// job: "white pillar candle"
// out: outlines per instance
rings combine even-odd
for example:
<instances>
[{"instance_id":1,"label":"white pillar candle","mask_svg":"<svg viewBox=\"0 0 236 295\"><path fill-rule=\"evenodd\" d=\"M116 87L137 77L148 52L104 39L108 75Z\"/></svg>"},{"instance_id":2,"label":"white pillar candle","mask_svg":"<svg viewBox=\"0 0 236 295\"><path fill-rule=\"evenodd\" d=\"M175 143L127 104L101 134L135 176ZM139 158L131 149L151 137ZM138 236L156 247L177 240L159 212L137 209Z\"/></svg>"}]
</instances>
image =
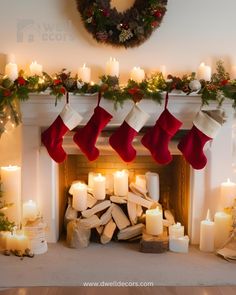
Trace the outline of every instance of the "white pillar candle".
<instances>
[{"instance_id":1,"label":"white pillar candle","mask_svg":"<svg viewBox=\"0 0 236 295\"><path fill-rule=\"evenodd\" d=\"M83 211L87 209L87 185L83 183L80 182L73 185L73 197L72 206L75 210L79 211Z\"/></svg>"},{"instance_id":2,"label":"white pillar candle","mask_svg":"<svg viewBox=\"0 0 236 295\"><path fill-rule=\"evenodd\" d=\"M36 219L38 214L38 209L36 203L32 200L30 200L26 202L23 205L23 219L28 220L32 220L32 221Z\"/></svg>"},{"instance_id":3,"label":"white pillar candle","mask_svg":"<svg viewBox=\"0 0 236 295\"><path fill-rule=\"evenodd\" d=\"M146 232L151 235L161 235L163 232L163 224L162 211L157 208L158 209L154 209L146 210Z\"/></svg>"},{"instance_id":4,"label":"white pillar candle","mask_svg":"<svg viewBox=\"0 0 236 295\"><path fill-rule=\"evenodd\" d=\"M0 249L7 249L7 239L8 237L11 233L8 231L0 231Z\"/></svg>"},{"instance_id":5,"label":"white pillar candle","mask_svg":"<svg viewBox=\"0 0 236 295\"><path fill-rule=\"evenodd\" d=\"M208 210L206 219L202 221L201 220L200 231L200 245L199 247L201 251L208 252L213 252L214 250L215 231L215 226L214 222L210 220L210 211Z\"/></svg>"},{"instance_id":6,"label":"white pillar candle","mask_svg":"<svg viewBox=\"0 0 236 295\"><path fill-rule=\"evenodd\" d=\"M78 79L85 83L90 83L91 77L91 69L84 64L82 68L81 66L78 70Z\"/></svg>"},{"instance_id":7,"label":"white pillar candle","mask_svg":"<svg viewBox=\"0 0 236 295\"><path fill-rule=\"evenodd\" d=\"M10 80L15 81L18 77L18 67L16 63L10 62L5 66L5 74Z\"/></svg>"},{"instance_id":8,"label":"white pillar candle","mask_svg":"<svg viewBox=\"0 0 236 295\"><path fill-rule=\"evenodd\" d=\"M6 242L6 249L9 250L17 250L17 244L16 233L10 233L7 235Z\"/></svg>"},{"instance_id":9,"label":"white pillar candle","mask_svg":"<svg viewBox=\"0 0 236 295\"><path fill-rule=\"evenodd\" d=\"M197 78L200 80L210 81L211 79L211 67L204 64L206 63L202 62L199 67L197 73Z\"/></svg>"},{"instance_id":10,"label":"white pillar candle","mask_svg":"<svg viewBox=\"0 0 236 295\"><path fill-rule=\"evenodd\" d=\"M97 174L99 173L89 172L88 177L88 187L89 189L93 189L94 183L94 177L99 175Z\"/></svg>"},{"instance_id":11,"label":"white pillar candle","mask_svg":"<svg viewBox=\"0 0 236 295\"><path fill-rule=\"evenodd\" d=\"M106 190L105 177L100 174L98 174L98 175L94 177L93 182L93 193L94 197L98 200L104 200L106 196Z\"/></svg>"},{"instance_id":12,"label":"white pillar candle","mask_svg":"<svg viewBox=\"0 0 236 295\"><path fill-rule=\"evenodd\" d=\"M19 232L17 233L16 234L16 250L18 250L24 252L25 250L26 249L30 247L30 244L29 239L23 232Z\"/></svg>"},{"instance_id":13,"label":"white pillar candle","mask_svg":"<svg viewBox=\"0 0 236 295\"><path fill-rule=\"evenodd\" d=\"M188 252L189 244L189 237L187 236L183 236L185 237L174 238L170 239L169 242L169 247L170 251L180 253L186 253Z\"/></svg>"},{"instance_id":14,"label":"white pillar candle","mask_svg":"<svg viewBox=\"0 0 236 295\"><path fill-rule=\"evenodd\" d=\"M183 237L184 235L184 226L181 225L181 223L176 223L176 224L169 226L169 237L172 238L176 238Z\"/></svg>"},{"instance_id":15,"label":"white pillar candle","mask_svg":"<svg viewBox=\"0 0 236 295\"><path fill-rule=\"evenodd\" d=\"M166 80L167 78L167 72L166 65L161 65L160 67L160 71L162 74L164 79Z\"/></svg>"},{"instance_id":16,"label":"white pillar candle","mask_svg":"<svg viewBox=\"0 0 236 295\"><path fill-rule=\"evenodd\" d=\"M146 174L147 190L150 198L152 198L154 200L159 201L160 192L159 191L159 175L157 173L147 172Z\"/></svg>"},{"instance_id":17,"label":"white pillar candle","mask_svg":"<svg viewBox=\"0 0 236 295\"><path fill-rule=\"evenodd\" d=\"M216 212L215 215L214 219L215 223L215 248L218 249L224 245L228 238L229 238L232 224L232 219L231 215L227 214L223 212Z\"/></svg>"},{"instance_id":18,"label":"white pillar candle","mask_svg":"<svg viewBox=\"0 0 236 295\"><path fill-rule=\"evenodd\" d=\"M108 174L105 176L106 180L106 190L108 194L113 194L114 188L114 176L112 174Z\"/></svg>"},{"instance_id":19,"label":"white pillar candle","mask_svg":"<svg viewBox=\"0 0 236 295\"><path fill-rule=\"evenodd\" d=\"M125 170L121 171L118 171L114 173L114 194L117 196L125 197L128 193L129 186L128 182L128 178L129 176L127 171Z\"/></svg>"},{"instance_id":20,"label":"white pillar candle","mask_svg":"<svg viewBox=\"0 0 236 295\"><path fill-rule=\"evenodd\" d=\"M30 68L30 72L32 76L36 75L38 76L42 76L42 73L43 69L42 65L39 64L35 61L31 63Z\"/></svg>"},{"instance_id":21,"label":"white pillar candle","mask_svg":"<svg viewBox=\"0 0 236 295\"><path fill-rule=\"evenodd\" d=\"M1 180L2 186L1 188L3 192L3 201L6 203L12 203L12 206L11 206L4 212L9 221L14 221L16 225L20 223L21 217L21 168L17 166L8 166L6 167L1 167Z\"/></svg>"},{"instance_id":22,"label":"white pillar candle","mask_svg":"<svg viewBox=\"0 0 236 295\"><path fill-rule=\"evenodd\" d=\"M144 175L136 175L136 179L135 184L142 188L142 189L146 190L146 176Z\"/></svg>"},{"instance_id":23,"label":"white pillar candle","mask_svg":"<svg viewBox=\"0 0 236 295\"><path fill-rule=\"evenodd\" d=\"M141 83L145 78L145 74L144 70L139 67L135 67L131 70L130 75L130 79L138 83Z\"/></svg>"},{"instance_id":24,"label":"white pillar candle","mask_svg":"<svg viewBox=\"0 0 236 295\"><path fill-rule=\"evenodd\" d=\"M226 182L221 183L221 201L222 209L228 207L232 207L234 202L234 200L236 197L236 183L231 182L229 178Z\"/></svg>"},{"instance_id":25,"label":"white pillar candle","mask_svg":"<svg viewBox=\"0 0 236 295\"><path fill-rule=\"evenodd\" d=\"M106 65L105 74L108 76L114 76L119 77L119 63L115 58L109 57L111 58L107 61Z\"/></svg>"},{"instance_id":26,"label":"white pillar candle","mask_svg":"<svg viewBox=\"0 0 236 295\"><path fill-rule=\"evenodd\" d=\"M230 77L232 80L236 80L236 66L234 66L236 65L232 66L231 70Z\"/></svg>"}]
</instances>

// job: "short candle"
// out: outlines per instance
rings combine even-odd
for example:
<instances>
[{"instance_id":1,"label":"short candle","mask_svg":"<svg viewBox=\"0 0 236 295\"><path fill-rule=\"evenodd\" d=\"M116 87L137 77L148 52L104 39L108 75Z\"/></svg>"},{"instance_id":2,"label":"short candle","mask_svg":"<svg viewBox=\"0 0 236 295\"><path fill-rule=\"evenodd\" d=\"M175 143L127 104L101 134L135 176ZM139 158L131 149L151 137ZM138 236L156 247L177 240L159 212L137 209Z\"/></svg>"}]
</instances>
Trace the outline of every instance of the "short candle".
<instances>
[{"instance_id":1,"label":"short candle","mask_svg":"<svg viewBox=\"0 0 236 295\"><path fill-rule=\"evenodd\" d=\"M151 209L146 211L146 232L151 235L161 235L163 232L163 225L162 210L161 212L158 208L156 209Z\"/></svg>"}]
</instances>

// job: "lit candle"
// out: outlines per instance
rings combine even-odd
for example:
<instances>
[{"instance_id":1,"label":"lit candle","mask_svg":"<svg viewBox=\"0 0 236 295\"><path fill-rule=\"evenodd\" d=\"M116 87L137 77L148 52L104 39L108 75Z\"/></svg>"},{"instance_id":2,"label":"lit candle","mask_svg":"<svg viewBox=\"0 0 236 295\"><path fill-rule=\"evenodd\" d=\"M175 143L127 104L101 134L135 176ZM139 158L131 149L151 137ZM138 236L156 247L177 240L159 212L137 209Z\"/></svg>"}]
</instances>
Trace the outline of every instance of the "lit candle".
<instances>
[{"instance_id":1,"label":"lit candle","mask_svg":"<svg viewBox=\"0 0 236 295\"><path fill-rule=\"evenodd\" d=\"M7 239L8 237L11 233L8 231L0 231L0 249L7 249Z\"/></svg>"},{"instance_id":2,"label":"lit candle","mask_svg":"<svg viewBox=\"0 0 236 295\"><path fill-rule=\"evenodd\" d=\"M114 176L111 174L106 174L106 190L108 194L113 194L114 188Z\"/></svg>"},{"instance_id":3,"label":"lit candle","mask_svg":"<svg viewBox=\"0 0 236 295\"><path fill-rule=\"evenodd\" d=\"M198 69L197 76L199 80L201 80L210 81L211 79L211 67L204 64L206 63L202 62L199 67Z\"/></svg>"},{"instance_id":4,"label":"lit candle","mask_svg":"<svg viewBox=\"0 0 236 295\"><path fill-rule=\"evenodd\" d=\"M16 225L20 223L21 215L21 168L17 166L8 166L6 167L1 167L1 175L2 191L4 192L3 197L3 201L6 203L10 203L12 204L5 212L6 217L8 217L9 221L14 221Z\"/></svg>"},{"instance_id":5,"label":"lit candle","mask_svg":"<svg viewBox=\"0 0 236 295\"><path fill-rule=\"evenodd\" d=\"M229 238L232 224L232 219L231 215L227 214L223 212L216 212L215 215L214 219L215 223L215 248L218 249L224 245L228 238Z\"/></svg>"},{"instance_id":6,"label":"lit candle","mask_svg":"<svg viewBox=\"0 0 236 295\"><path fill-rule=\"evenodd\" d=\"M223 182L221 185L221 201L222 209L226 207L232 207L234 202L234 200L236 197L236 183L231 182L230 179L227 179L227 182Z\"/></svg>"},{"instance_id":7,"label":"lit candle","mask_svg":"<svg viewBox=\"0 0 236 295\"><path fill-rule=\"evenodd\" d=\"M177 223L173 225L169 226L169 237L172 238L176 238L183 237L184 235L184 226L180 225L182 224L178 222L179 223Z\"/></svg>"},{"instance_id":8,"label":"lit candle","mask_svg":"<svg viewBox=\"0 0 236 295\"><path fill-rule=\"evenodd\" d=\"M116 196L120 196L122 197L127 196L129 188L128 182L128 178L129 176L127 171L125 170L121 170L123 171L118 171L114 173L114 193Z\"/></svg>"},{"instance_id":9,"label":"lit candle","mask_svg":"<svg viewBox=\"0 0 236 295\"><path fill-rule=\"evenodd\" d=\"M107 76L114 76L119 77L119 63L115 58L109 57L111 58L107 61L106 66L105 72Z\"/></svg>"},{"instance_id":10,"label":"lit candle","mask_svg":"<svg viewBox=\"0 0 236 295\"><path fill-rule=\"evenodd\" d=\"M147 234L154 235L161 235L163 232L163 224L162 211L157 208L155 209L146 210L146 230Z\"/></svg>"},{"instance_id":11,"label":"lit candle","mask_svg":"<svg viewBox=\"0 0 236 295\"><path fill-rule=\"evenodd\" d=\"M93 193L94 197L98 200L104 200L106 195L106 190L105 177L100 174L98 174L98 175L94 177L93 182Z\"/></svg>"},{"instance_id":12,"label":"lit candle","mask_svg":"<svg viewBox=\"0 0 236 295\"><path fill-rule=\"evenodd\" d=\"M145 78L145 74L144 70L139 67L135 67L131 70L130 75L130 79L138 83L141 83Z\"/></svg>"},{"instance_id":13,"label":"lit candle","mask_svg":"<svg viewBox=\"0 0 236 295\"><path fill-rule=\"evenodd\" d=\"M146 176L144 175L136 175L136 179L135 184L145 190L146 190Z\"/></svg>"},{"instance_id":14,"label":"lit candle","mask_svg":"<svg viewBox=\"0 0 236 295\"><path fill-rule=\"evenodd\" d=\"M5 74L10 80L15 81L18 77L18 67L16 63L10 62L5 66Z\"/></svg>"},{"instance_id":15,"label":"lit candle","mask_svg":"<svg viewBox=\"0 0 236 295\"><path fill-rule=\"evenodd\" d=\"M213 221L210 220L210 212L208 209L207 215L205 220L201 221L200 232L200 250L206 252L213 252L214 250L215 229L215 225Z\"/></svg>"},{"instance_id":16,"label":"lit candle","mask_svg":"<svg viewBox=\"0 0 236 295\"><path fill-rule=\"evenodd\" d=\"M17 244L16 233L9 233L6 238L6 249L9 250L17 250Z\"/></svg>"},{"instance_id":17,"label":"lit candle","mask_svg":"<svg viewBox=\"0 0 236 295\"><path fill-rule=\"evenodd\" d=\"M98 175L98 174L93 172L89 172L88 177L88 187L91 189L93 189L94 179L94 177Z\"/></svg>"},{"instance_id":18,"label":"lit candle","mask_svg":"<svg viewBox=\"0 0 236 295\"><path fill-rule=\"evenodd\" d=\"M166 65L161 65L160 67L160 71L162 74L164 79L167 79L167 72Z\"/></svg>"},{"instance_id":19,"label":"lit candle","mask_svg":"<svg viewBox=\"0 0 236 295\"><path fill-rule=\"evenodd\" d=\"M79 211L83 211L87 209L87 185L79 182L73 185L73 197L72 206L75 210Z\"/></svg>"},{"instance_id":20,"label":"lit candle","mask_svg":"<svg viewBox=\"0 0 236 295\"><path fill-rule=\"evenodd\" d=\"M31 63L30 68L30 72L32 76L36 75L38 76L42 76L42 73L43 69L42 65L39 64L35 61Z\"/></svg>"},{"instance_id":21,"label":"lit candle","mask_svg":"<svg viewBox=\"0 0 236 295\"><path fill-rule=\"evenodd\" d=\"M16 249L14 250L18 250L23 252L26 250L24 249L30 248L29 243L30 245L29 238L22 232L18 232L18 234L17 232L15 236L16 244Z\"/></svg>"},{"instance_id":22,"label":"lit candle","mask_svg":"<svg viewBox=\"0 0 236 295\"><path fill-rule=\"evenodd\" d=\"M30 201L24 203L23 206L23 219L29 220L33 220L32 221L36 219L38 214L38 211L36 203L32 200L28 200Z\"/></svg>"},{"instance_id":23,"label":"lit candle","mask_svg":"<svg viewBox=\"0 0 236 295\"><path fill-rule=\"evenodd\" d=\"M189 237L187 236L183 236L185 237L174 238L170 239L169 242L169 247L170 251L178 253L186 253L188 252L189 242Z\"/></svg>"},{"instance_id":24,"label":"lit candle","mask_svg":"<svg viewBox=\"0 0 236 295\"><path fill-rule=\"evenodd\" d=\"M91 70L88 66L87 68L85 63L82 68L81 66L78 71L78 79L85 83L90 83L91 77Z\"/></svg>"},{"instance_id":25,"label":"lit candle","mask_svg":"<svg viewBox=\"0 0 236 295\"><path fill-rule=\"evenodd\" d=\"M231 75L230 76L232 80L236 80L236 66L234 66L236 65L232 66L231 71Z\"/></svg>"},{"instance_id":26,"label":"lit candle","mask_svg":"<svg viewBox=\"0 0 236 295\"><path fill-rule=\"evenodd\" d=\"M151 197L154 200L159 201L159 175L156 173L148 172L146 173L147 189L150 199Z\"/></svg>"}]
</instances>

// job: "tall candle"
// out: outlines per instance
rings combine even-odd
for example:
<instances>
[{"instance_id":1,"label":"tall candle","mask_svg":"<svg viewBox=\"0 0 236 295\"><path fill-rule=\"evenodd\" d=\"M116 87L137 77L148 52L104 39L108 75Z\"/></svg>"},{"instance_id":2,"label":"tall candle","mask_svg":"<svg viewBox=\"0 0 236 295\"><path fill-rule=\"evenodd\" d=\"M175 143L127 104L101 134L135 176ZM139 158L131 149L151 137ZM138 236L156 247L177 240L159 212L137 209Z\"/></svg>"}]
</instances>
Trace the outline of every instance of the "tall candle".
<instances>
[{"instance_id":1,"label":"tall candle","mask_svg":"<svg viewBox=\"0 0 236 295\"><path fill-rule=\"evenodd\" d=\"M135 67L131 70L130 75L130 79L138 83L141 83L145 78L145 74L144 70L139 67Z\"/></svg>"},{"instance_id":2,"label":"tall candle","mask_svg":"<svg viewBox=\"0 0 236 295\"><path fill-rule=\"evenodd\" d=\"M87 209L87 185L79 182L73 185L73 197L72 206L75 210L79 211L83 211Z\"/></svg>"},{"instance_id":3,"label":"tall candle","mask_svg":"<svg viewBox=\"0 0 236 295\"><path fill-rule=\"evenodd\" d=\"M162 74L164 79L168 78L167 77L167 72L166 65L161 65L160 67L160 71Z\"/></svg>"},{"instance_id":4,"label":"tall candle","mask_svg":"<svg viewBox=\"0 0 236 295\"><path fill-rule=\"evenodd\" d=\"M218 249L224 245L228 238L229 238L232 224L232 219L231 215L227 214L223 212L216 212L215 215L214 219L215 223L215 248Z\"/></svg>"},{"instance_id":5,"label":"tall candle","mask_svg":"<svg viewBox=\"0 0 236 295\"><path fill-rule=\"evenodd\" d=\"M128 193L129 186L128 182L128 178L129 176L127 171L125 170L121 171L118 171L114 173L114 194L117 196L125 197Z\"/></svg>"},{"instance_id":6,"label":"tall candle","mask_svg":"<svg viewBox=\"0 0 236 295\"><path fill-rule=\"evenodd\" d=\"M211 67L204 64L206 63L202 62L199 67L197 72L197 76L199 80L201 80L210 81L211 79Z\"/></svg>"},{"instance_id":7,"label":"tall candle","mask_svg":"<svg viewBox=\"0 0 236 295\"><path fill-rule=\"evenodd\" d=\"M208 209L207 215L205 220L201 221L200 232L200 250L206 252L213 252L214 250L215 231L215 224L214 222L210 220L210 212Z\"/></svg>"},{"instance_id":8,"label":"tall candle","mask_svg":"<svg viewBox=\"0 0 236 295\"><path fill-rule=\"evenodd\" d=\"M36 219L38 214L38 210L37 206L35 202L31 200L28 201L23 204L23 219L25 219L32 220L32 221Z\"/></svg>"},{"instance_id":9,"label":"tall candle","mask_svg":"<svg viewBox=\"0 0 236 295\"><path fill-rule=\"evenodd\" d=\"M106 190L105 177L100 174L98 174L98 175L94 177L93 182L93 193L94 197L98 200L102 200L105 199L106 194Z\"/></svg>"},{"instance_id":10,"label":"tall candle","mask_svg":"<svg viewBox=\"0 0 236 295\"><path fill-rule=\"evenodd\" d=\"M111 58L107 61L106 66L106 67L105 71L106 75L110 76L114 76L119 77L119 63L115 58L109 57Z\"/></svg>"},{"instance_id":11,"label":"tall candle","mask_svg":"<svg viewBox=\"0 0 236 295\"><path fill-rule=\"evenodd\" d=\"M18 67L16 63L10 62L5 66L5 74L10 80L15 81L18 77Z\"/></svg>"},{"instance_id":12,"label":"tall candle","mask_svg":"<svg viewBox=\"0 0 236 295\"><path fill-rule=\"evenodd\" d=\"M82 68L81 66L78 71L78 79L84 82L85 83L90 83L91 77L91 70L88 66L87 68L85 63Z\"/></svg>"},{"instance_id":13,"label":"tall candle","mask_svg":"<svg viewBox=\"0 0 236 295\"><path fill-rule=\"evenodd\" d=\"M162 211L157 208L158 209L154 209L146 210L146 232L151 235L161 235L163 232L163 224Z\"/></svg>"},{"instance_id":14,"label":"tall candle","mask_svg":"<svg viewBox=\"0 0 236 295\"><path fill-rule=\"evenodd\" d=\"M42 65L39 64L35 61L31 63L30 68L30 72L32 76L36 75L38 76L42 76L42 73L43 69Z\"/></svg>"},{"instance_id":15,"label":"tall candle","mask_svg":"<svg viewBox=\"0 0 236 295\"><path fill-rule=\"evenodd\" d=\"M221 185L221 201L222 209L226 207L232 207L234 202L234 200L236 197L236 183L231 182L229 178L227 181L228 182L223 182Z\"/></svg>"},{"instance_id":16,"label":"tall candle","mask_svg":"<svg viewBox=\"0 0 236 295\"><path fill-rule=\"evenodd\" d=\"M178 223L175 224L170 226L169 229L169 237L172 238L176 238L183 237L184 235L184 226L180 225L182 224L178 222Z\"/></svg>"},{"instance_id":17,"label":"tall candle","mask_svg":"<svg viewBox=\"0 0 236 295\"><path fill-rule=\"evenodd\" d=\"M89 171L88 178L88 187L91 189L93 189L94 181L94 177L98 175L98 173L90 172Z\"/></svg>"},{"instance_id":18,"label":"tall candle","mask_svg":"<svg viewBox=\"0 0 236 295\"><path fill-rule=\"evenodd\" d=\"M159 201L159 194L160 196L159 187L159 175L156 173L148 172L146 173L147 189L150 198L152 198L154 200Z\"/></svg>"},{"instance_id":19,"label":"tall candle","mask_svg":"<svg viewBox=\"0 0 236 295\"><path fill-rule=\"evenodd\" d=\"M4 212L9 221L14 221L16 225L20 223L21 215L21 168L17 166L8 166L6 167L1 167L1 177L3 196L3 201L6 203L12 203L13 205L11 206Z\"/></svg>"},{"instance_id":20,"label":"tall candle","mask_svg":"<svg viewBox=\"0 0 236 295\"><path fill-rule=\"evenodd\" d=\"M136 179L135 184L144 189L145 191L146 189L146 176L144 175L136 175Z\"/></svg>"}]
</instances>

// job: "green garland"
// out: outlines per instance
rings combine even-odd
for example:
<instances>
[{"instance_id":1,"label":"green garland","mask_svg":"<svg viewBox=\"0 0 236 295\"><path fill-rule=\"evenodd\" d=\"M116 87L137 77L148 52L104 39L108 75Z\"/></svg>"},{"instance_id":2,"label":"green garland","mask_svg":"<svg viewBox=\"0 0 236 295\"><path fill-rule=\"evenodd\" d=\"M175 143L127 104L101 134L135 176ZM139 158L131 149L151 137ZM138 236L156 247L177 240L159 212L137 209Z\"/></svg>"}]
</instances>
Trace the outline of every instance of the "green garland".
<instances>
[{"instance_id":1,"label":"green garland","mask_svg":"<svg viewBox=\"0 0 236 295\"><path fill-rule=\"evenodd\" d=\"M111 0L76 0L79 13L81 14L82 20L88 32L91 33L94 39L101 43L107 43L116 46L131 47L138 46L147 40L155 29L156 29L160 26L166 11L167 0L136 0L132 7L122 13L119 13L116 8L111 8Z\"/></svg>"},{"instance_id":2,"label":"green garland","mask_svg":"<svg viewBox=\"0 0 236 295\"><path fill-rule=\"evenodd\" d=\"M185 75L181 78L170 75L165 80L161 72L154 73L139 84L131 80L125 85L119 85L119 81L118 77L102 76L98 84L94 84L84 83L78 80L77 76L73 77L64 69L52 77L44 72L42 77L36 76L26 76L23 71L20 71L19 76L15 81L11 81L6 77L0 77L0 136L8 127L8 125L18 125L21 121L21 117L19 105L21 101L29 99L29 93L39 93L49 89L51 95L56 96L56 102L68 92L81 95L88 94L94 94L98 92L102 92L104 98L113 101L116 108L127 100L132 100L136 102L142 99L151 99L161 104L163 98L162 93L166 91L170 92L176 90L187 95L194 91L190 87L190 82L195 80L195 73ZM218 61L216 73L213 74L210 82L200 80L201 88L198 92L201 96L203 105L209 104L211 100L221 105L226 97L232 100L234 109L236 106L236 80L230 80L229 74L225 70L223 62Z\"/></svg>"}]
</instances>

